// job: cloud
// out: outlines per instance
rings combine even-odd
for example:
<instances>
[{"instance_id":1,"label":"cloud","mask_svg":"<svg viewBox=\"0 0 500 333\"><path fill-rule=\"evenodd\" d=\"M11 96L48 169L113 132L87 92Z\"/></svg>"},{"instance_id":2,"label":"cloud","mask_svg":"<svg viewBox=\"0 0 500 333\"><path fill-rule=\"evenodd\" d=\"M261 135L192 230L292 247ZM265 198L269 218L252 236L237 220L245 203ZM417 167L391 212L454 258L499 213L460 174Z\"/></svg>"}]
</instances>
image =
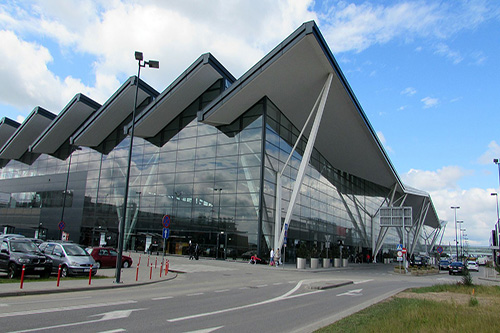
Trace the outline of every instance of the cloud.
<instances>
[{"instance_id":1,"label":"cloud","mask_svg":"<svg viewBox=\"0 0 500 333\"><path fill-rule=\"evenodd\" d=\"M402 91L401 90L401 95L405 95L410 96L414 95L417 92L415 88L411 87L407 87L407 88Z\"/></svg>"},{"instance_id":2,"label":"cloud","mask_svg":"<svg viewBox=\"0 0 500 333\"><path fill-rule=\"evenodd\" d=\"M451 50L447 45L443 43L439 43L436 47L436 48L435 54L437 54L445 57L453 62L453 64L457 64L461 62L462 62L463 58L460 53L461 52Z\"/></svg>"},{"instance_id":3,"label":"cloud","mask_svg":"<svg viewBox=\"0 0 500 333\"><path fill-rule=\"evenodd\" d=\"M394 151L391 147L386 145L387 144L386 139L384 135L381 131L377 131L376 133L379 139L386 151L391 152L389 153L394 153Z\"/></svg>"},{"instance_id":4,"label":"cloud","mask_svg":"<svg viewBox=\"0 0 500 333\"><path fill-rule=\"evenodd\" d=\"M500 145L494 140L488 144L488 148L486 152L485 152L479 157L478 162L479 164L486 165L491 164L495 158L498 159L500 158Z\"/></svg>"},{"instance_id":5,"label":"cloud","mask_svg":"<svg viewBox=\"0 0 500 333\"><path fill-rule=\"evenodd\" d=\"M424 103L424 108L429 108L433 107L437 105L439 101L437 98L426 97L420 100Z\"/></svg>"},{"instance_id":6,"label":"cloud","mask_svg":"<svg viewBox=\"0 0 500 333\"><path fill-rule=\"evenodd\" d=\"M496 219L496 207L495 198L490 195L495 189L487 189L473 188L466 190L461 189L458 185L458 181L462 178L471 174L471 172L455 166L450 166L434 171L417 170L413 169L402 176L403 182L408 185L425 191L429 193L431 197L439 218L448 222L443 240L443 244L453 243L455 238L454 227L454 211L449 207L456 206L461 207L457 211L457 219L464 221L463 227L467 229L468 238L471 245L479 245L484 246L489 245L489 235Z\"/></svg>"}]
</instances>

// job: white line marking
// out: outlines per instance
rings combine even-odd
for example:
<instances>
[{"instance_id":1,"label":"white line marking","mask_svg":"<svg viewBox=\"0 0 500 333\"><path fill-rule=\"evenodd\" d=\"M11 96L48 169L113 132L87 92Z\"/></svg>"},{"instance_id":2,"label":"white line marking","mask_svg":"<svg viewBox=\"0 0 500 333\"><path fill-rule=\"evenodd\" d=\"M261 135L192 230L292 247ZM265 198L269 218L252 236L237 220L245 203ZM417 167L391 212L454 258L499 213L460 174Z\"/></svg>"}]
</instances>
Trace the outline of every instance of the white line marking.
<instances>
[{"instance_id":1,"label":"white line marking","mask_svg":"<svg viewBox=\"0 0 500 333\"><path fill-rule=\"evenodd\" d=\"M170 299L174 297L172 296L163 296L165 297L160 297L152 298L151 300L155 301L157 300L161 300Z\"/></svg>"},{"instance_id":2,"label":"white line marking","mask_svg":"<svg viewBox=\"0 0 500 333\"><path fill-rule=\"evenodd\" d=\"M74 306L70 306L55 308L47 308L35 310L22 311L7 313L0 313L0 318L19 316L26 315L41 314L53 312L71 311L74 310L87 309L101 307L120 305L137 303L137 301L129 300L124 301L120 301L107 303L95 304L78 305Z\"/></svg>"},{"instance_id":3,"label":"white line marking","mask_svg":"<svg viewBox=\"0 0 500 333\"><path fill-rule=\"evenodd\" d=\"M258 285L255 287L259 288L266 287L268 286L268 284L264 284L262 285Z\"/></svg>"},{"instance_id":4,"label":"white line marking","mask_svg":"<svg viewBox=\"0 0 500 333\"><path fill-rule=\"evenodd\" d=\"M230 289L223 289L221 290L215 290L214 292L216 293L220 293L230 291Z\"/></svg>"},{"instance_id":5,"label":"white line marking","mask_svg":"<svg viewBox=\"0 0 500 333\"><path fill-rule=\"evenodd\" d=\"M372 279L367 279L369 280L365 280L353 282L353 284L360 284L370 282L374 280Z\"/></svg>"},{"instance_id":6,"label":"white line marking","mask_svg":"<svg viewBox=\"0 0 500 333\"><path fill-rule=\"evenodd\" d=\"M194 331L186 332L184 333L210 333L220 329L221 328L225 327L223 326L217 326L219 327L208 328Z\"/></svg>"},{"instance_id":7,"label":"white line marking","mask_svg":"<svg viewBox=\"0 0 500 333\"><path fill-rule=\"evenodd\" d=\"M280 283L273 283L273 285L278 286L276 285L281 285L283 283L278 282Z\"/></svg>"},{"instance_id":8,"label":"white line marking","mask_svg":"<svg viewBox=\"0 0 500 333\"><path fill-rule=\"evenodd\" d=\"M113 329L115 330L102 331L98 333L113 333L126 332L126 330L124 329Z\"/></svg>"},{"instance_id":9,"label":"white line marking","mask_svg":"<svg viewBox=\"0 0 500 333\"><path fill-rule=\"evenodd\" d=\"M359 296L363 295L361 293L362 289L354 289L356 290L351 290L347 292L335 295L338 296Z\"/></svg>"},{"instance_id":10,"label":"white line marking","mask_svg":"<svg viewBox=\"0 0 500 333\"><path fill-rule=\"evenodd\" d=\"M300 288L304 281L305 280L301 280L295 287L283 295L275 298L264 301L259 302L232 308L225 309L216 311L198 314L183 317L175 318L167 320L169 322L175 322L214 315L225 313L238 310L254 307L279 301L284 300L288 298L293 298L310 295L315 293L324 292L324 290L320 290L309 293L306 293L289 297L293 293Z\"/></svg>"},{"instance_id":11,"label":"white line marking","mask_svg":"<svg viewBox=\"0 0 500 333\"><path fill-rule=\"evenodd\" d=\"M197 296L205 294L202 292L198 293L187 294L187 296Z\"/></svg>"}]
</instances>

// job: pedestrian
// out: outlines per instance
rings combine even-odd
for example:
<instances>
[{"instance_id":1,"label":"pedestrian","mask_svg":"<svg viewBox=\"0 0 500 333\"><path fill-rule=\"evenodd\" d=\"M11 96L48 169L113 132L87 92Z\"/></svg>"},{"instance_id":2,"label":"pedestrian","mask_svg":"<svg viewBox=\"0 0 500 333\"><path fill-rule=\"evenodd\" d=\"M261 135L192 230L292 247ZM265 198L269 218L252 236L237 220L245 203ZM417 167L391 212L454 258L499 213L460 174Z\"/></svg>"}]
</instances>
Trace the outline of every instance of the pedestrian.
<instances>
[{"instance_id":1,"label":"pedestrian","mask_svg":"<svg viewBox=\"0 0 500 333\"><path fill-rule=\"evenodd\" d=\"M189 244L189 249L188 247L189 256L189 260L193 260L194 258L194 250L193 245L190 239Z\"/></svg>"},{"instance_id":2,"label":"pedestrian","mask_svg":"<svg viewBox=\"0 0 500 333\"><path fill-rule=\"evenodd\" d=\"M275 253L274 256L274 261L275 267L278 267L280 263L280 249L278 248Z\"/></svg>"},{"instance_id":3,"label":"pedestrian","mask_svg":"<svg viewBox=\"0 0 500 333\"><path fill-rule=\"evenodd\" d=\"M274 250L272 247L270 254L270 265L273 266L274 262Z\"/></svg>"}]
</instances>

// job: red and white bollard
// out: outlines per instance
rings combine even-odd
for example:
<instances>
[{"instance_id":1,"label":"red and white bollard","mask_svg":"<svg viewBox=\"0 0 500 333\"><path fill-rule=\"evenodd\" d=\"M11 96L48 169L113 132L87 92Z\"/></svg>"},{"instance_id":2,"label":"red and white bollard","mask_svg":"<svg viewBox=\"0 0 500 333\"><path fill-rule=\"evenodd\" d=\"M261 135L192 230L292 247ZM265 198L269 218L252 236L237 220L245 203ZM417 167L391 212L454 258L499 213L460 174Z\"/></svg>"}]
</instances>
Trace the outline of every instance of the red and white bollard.
<instances>
[{"instance_id":1,"label":"red and white bollard","mask_svg":"<svg viewBox=\"0 0 500 333\"><path fill-rule=\"evenodd\" d=\"M153 267L151 264L150 269L150 281L152 278L152 271Z\"/></svg>"},{"instance_id":2,"label":"red and white bollard","mask_svg":"<svg viewBox=\"0 0 500 333\"><path fill-rule=\"evenodd\" d=\"M136 277L136 283L138 280L139 268L139 264L137 264Z\"/></svg>"},{"instance_id":3,"label":"red and white bollard","mask_svg":"<svg viewBox=\"0 0 500 333\"><path fill-rule=\"evenodd\" d=\"M20 289L24 288L23 287L24 278L25 272L25 265L23 264L21 276Z\"/></svg>"},{"instance_id":4,"label":"red and white bollard","mask_svg":"<svg viewBox=\"0 0 500 333\"><path fill-rule=\"evenodd\" d=\"M160 270L160 279L162 277L163 265L163 260L161 261Z\"/></svg>"},{"instance_id":5,"label":"red and white bollard","mask_svg":"<svg viewBox=\"0 0 500 333\"><path fill-rule=\"evenodd\" d=\"M57 285L57 287L59 287L61 274L61 265L59 265L58 270Z\"/></svg>"},{"instance_id":6,"label":"red and white bollard","mask_svg":"<svg viewBox=\"0 0 500 333\"><path fill-rule=\"evenodd\" d=\"M167 276L169 267L169 261L167 258L165 265L165 276Z\"/></svg>"},{"instance_id":7,"label":"red and white bollard","mask_svg":"<svg viewBox=\"0 0 500 333\"><path fill-rule=\"evenodd\" d=\"M155 257L155 270L157 267L157 257Z\"/></svg>"},{"instance_id":8,"label":"red and white bollard","mask_svg":"<svg viewBox=\"0 0 500 333\"><path fill-rule=\"evenodd\" d=\"M89 285L91 285L92 270L93 265L91 263L90 267L89 276Z\"/></svg>"},{"instance_id":9,"label":"red and white bollard","mask_svg":"<svg viewBox=\"0 0 500 333\"><path fill-rule=\"evenodd\" d=\"M150 262L150 255L148 255L148 259L147 266L149 266Z\"/></svg>"}]
</instances>

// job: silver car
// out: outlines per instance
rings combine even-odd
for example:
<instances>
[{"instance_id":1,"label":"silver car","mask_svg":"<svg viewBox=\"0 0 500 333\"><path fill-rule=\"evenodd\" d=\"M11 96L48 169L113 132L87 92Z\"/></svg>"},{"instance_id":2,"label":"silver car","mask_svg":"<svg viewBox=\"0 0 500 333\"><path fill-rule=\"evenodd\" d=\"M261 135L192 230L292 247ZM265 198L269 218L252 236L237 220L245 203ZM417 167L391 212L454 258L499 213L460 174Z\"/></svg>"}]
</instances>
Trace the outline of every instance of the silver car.
<instances>
[{"instance_id":1,"label":"silver car","mask_svg":"<svg viewBox=\"0 0 500 333\"><path fill-rule=\"evenodd\" d=\"M39 247L42 252L53 260L53 272L57 274L60 264L61 266L61 276L64 277L74 275L85 275L90 273L91 265L92 267L92 275L96 275L97 271L96 263L92 257L79 245L72 243L67 243L47 242L41 244Z\"/></svg>"}]
</instances>

